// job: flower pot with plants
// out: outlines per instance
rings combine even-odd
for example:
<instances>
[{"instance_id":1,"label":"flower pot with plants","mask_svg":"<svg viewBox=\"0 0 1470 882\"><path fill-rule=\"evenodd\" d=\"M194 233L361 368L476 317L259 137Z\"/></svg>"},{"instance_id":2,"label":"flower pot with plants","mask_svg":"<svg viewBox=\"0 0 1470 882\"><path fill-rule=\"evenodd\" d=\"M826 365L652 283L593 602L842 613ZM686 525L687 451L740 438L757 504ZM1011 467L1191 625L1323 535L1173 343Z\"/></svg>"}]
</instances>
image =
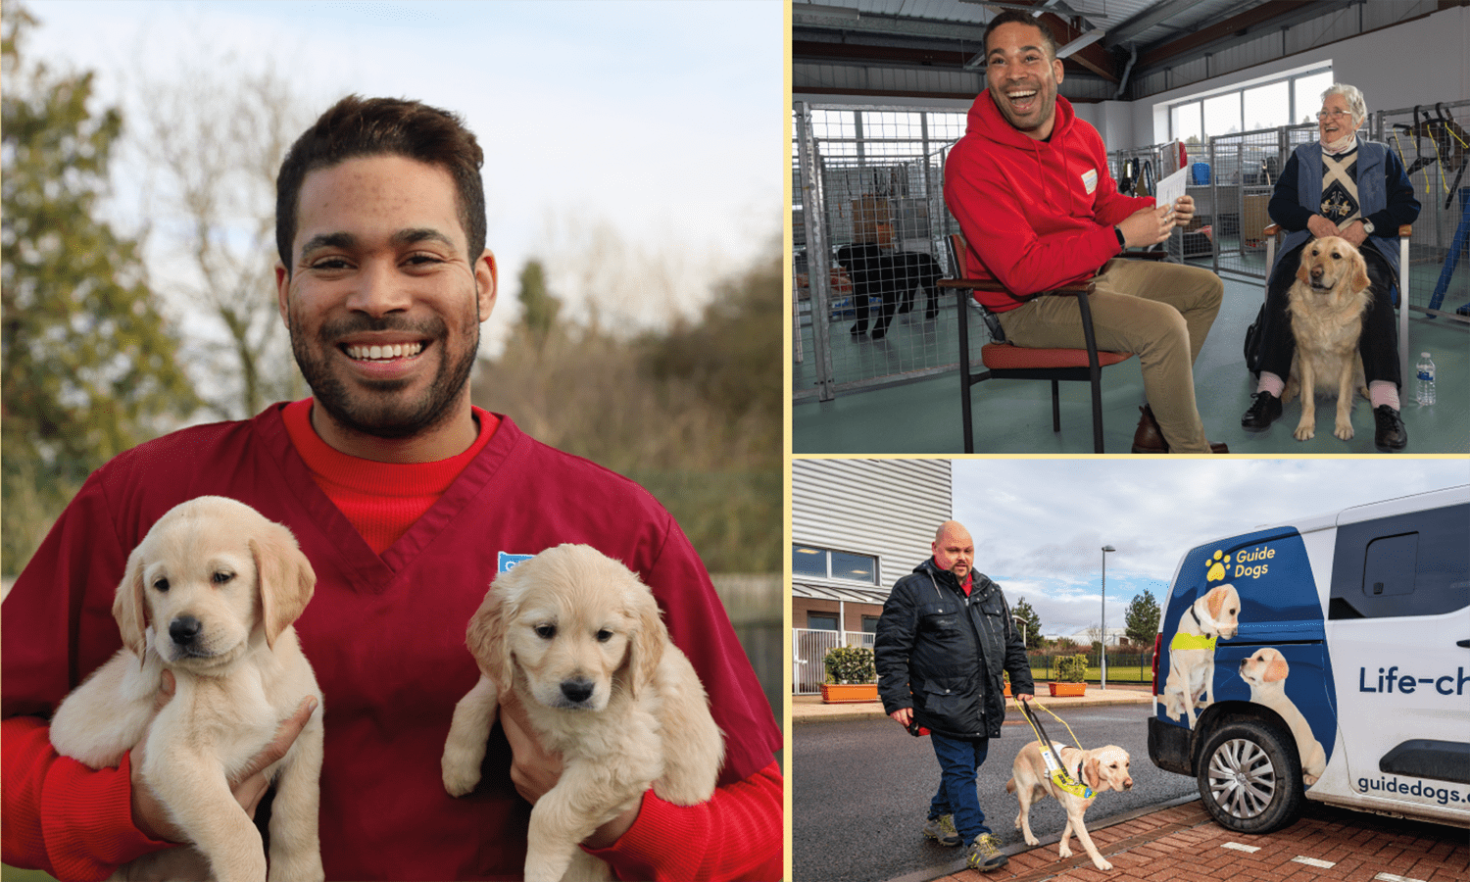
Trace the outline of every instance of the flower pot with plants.
<instances>
[{"instance_id":1,"label":"flower pot with plants","mask_svg":"<svg viewBox=\"0 0 1470 882\"><path fill-rule=\"evenodd\" d=\"M1078 696L1084 695L1086 687L1085 678L1087 667L1087 657L1083 653L1058 659L1056 680L1049 684L1051 695L1055 697Z\"/></svg>"},{"instance_id":2,"label":"flower pot with plants","mask_svg":"<svg viewBox=\"0 0 1470 882\"><path fill-rule=\"evenodd\" d=\"M878 700L873 649L859 646L845 646L831 649L824 658L826 681L822 686L822 699L824 703L873 702Z\"/></svg>"}]
</instances>

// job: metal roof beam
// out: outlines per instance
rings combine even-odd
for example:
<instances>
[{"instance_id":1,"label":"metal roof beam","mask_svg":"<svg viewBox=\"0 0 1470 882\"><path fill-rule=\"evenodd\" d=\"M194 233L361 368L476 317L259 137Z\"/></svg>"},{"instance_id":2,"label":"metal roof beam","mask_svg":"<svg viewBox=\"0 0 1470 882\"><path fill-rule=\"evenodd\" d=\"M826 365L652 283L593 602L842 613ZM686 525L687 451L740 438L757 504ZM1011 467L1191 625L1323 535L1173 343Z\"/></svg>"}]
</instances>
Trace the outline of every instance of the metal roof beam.
<instances>
[{"instance_id":1,"label":"metal roof beam","mask_svg":"<svg viewBox=\"0 0 1470 882\"><path fill-rule=\"evenodd\" d=\"M1104 48L1109 49L1124 45L1137 35L1178 15L1203 2L1203 0L1167 0L1146 9L1139 14L1112 27L1103 41Z\"/></svg>"},{"instance_id":2,"label":"metal roof beam","mask_svg":"<svg viewBox=\"0 0 1470 882\"><path fill-rule=\"evenodd\" d=\"M1134 76L1163 67L1177 65L1260 37L1264 32L1280 29L1341 11L1360 0L1271 0L1267 3L1173 41L1140 48L1139 67Z\"/></svg>"}]
</instances>

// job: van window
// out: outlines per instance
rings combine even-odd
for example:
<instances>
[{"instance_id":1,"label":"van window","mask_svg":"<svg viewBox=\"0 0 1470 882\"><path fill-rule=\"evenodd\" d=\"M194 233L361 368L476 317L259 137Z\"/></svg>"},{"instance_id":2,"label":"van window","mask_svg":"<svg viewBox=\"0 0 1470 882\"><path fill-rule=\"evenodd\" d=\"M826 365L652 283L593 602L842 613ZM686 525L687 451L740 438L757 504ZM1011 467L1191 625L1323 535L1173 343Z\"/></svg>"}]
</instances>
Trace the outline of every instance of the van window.
<instances>
[{"instance_id":1,"label":"van window","mask_svg":"<svg viewBox=\"0 0 1470 882\"><path fill-rule=\"evenodd\" d=\"M1470 534L1470 505L1458 505L1341 526L1338 530L1328 617L1333 620L1343 619L1437 615L1470 607L1470 545L1464 538Z\"/></svg>"}]
</instances>

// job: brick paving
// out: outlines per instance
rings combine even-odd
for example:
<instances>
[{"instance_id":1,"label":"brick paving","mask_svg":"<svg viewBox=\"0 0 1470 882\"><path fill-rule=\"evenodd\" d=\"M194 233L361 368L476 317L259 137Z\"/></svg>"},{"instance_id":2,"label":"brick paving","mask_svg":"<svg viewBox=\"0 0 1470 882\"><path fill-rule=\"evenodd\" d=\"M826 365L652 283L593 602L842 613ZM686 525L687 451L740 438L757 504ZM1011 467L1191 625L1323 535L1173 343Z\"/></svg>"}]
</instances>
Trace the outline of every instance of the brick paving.
<instances>
[{"instance_id":1,"label":"brick paving","mask_svg":"<svg viewBox=\"0 0 1470 882\"><path fill-rule=\"evenodd\" d=\"M1090 832L1099 850L1115 867L1110 873L1097 870L1074 837L1072 858L1057 860L1058 834L1042 838L1042 844L1032 849L1020 843L1005 849L1010 862L999 871L985 874L965 869L937 878L943 882L1044 882L1051 879L1084 882L1373 882L1467 882L1470 878L1470 832L1458 828L1374 816L1309 802L1301 818L1288 828L1261 837L1235 834L1214 823L1197 799L1186 803L1133 817Z\"/></svg>"}]
</instances>

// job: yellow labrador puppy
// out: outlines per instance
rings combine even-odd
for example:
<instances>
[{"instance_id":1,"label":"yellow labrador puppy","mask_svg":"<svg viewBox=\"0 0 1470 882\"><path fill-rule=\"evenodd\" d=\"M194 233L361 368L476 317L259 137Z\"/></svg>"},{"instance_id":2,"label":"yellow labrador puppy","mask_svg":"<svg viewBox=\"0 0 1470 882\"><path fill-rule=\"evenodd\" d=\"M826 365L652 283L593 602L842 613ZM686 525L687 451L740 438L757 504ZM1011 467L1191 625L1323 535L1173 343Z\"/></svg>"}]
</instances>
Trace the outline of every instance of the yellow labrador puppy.
<instances>
[{"instance_id":1,"label":"yellow labrador puppy","mask_svg":"<svg viewBox=\"0 0 1470 882\"><path fill-rule=\"evenodd\" d=\"M1285 693L1285 681L1290 672L1286 659L1275 648L1262 648L1241 662L1239 672L1242 679L1250 686L1252 702L1259 703L1274 710L1288 726L1296 743L1303 770L1303 783L1309 786L1316 783L1325 769L1326 759L1323 747L1313 734L1303 714Z\"/></svg>"},{"instance_id":2,"label":"yellow labrador puppy","mask_svg":"<svg viewBox=\"0 0 1470 882\"><path fill-rule=\"evenodd\" d=\"M1288 292L1288 307L1295 347L1290 373L1282 397L1283 404L1300 392L1302 400L1302 416L1293 436L1300 441L1315 437L1315 393L1320 390L1337 392L1334 436L1345 441L1354 436L1350 418L1354 389L1368 396L1359 346L1364 314L1372 298L1364 259L1352 244L1336 236L1310 241L1304 248L1295 281Z\"/></svg>"},{"instance_id":3,"label":"yellow labrador puppy","mask_svg":"<svg viewBox=\"0 0 1470 882\"><path fill-rule=\"evenodd\" d=\"M1178 629L1170 644L1170 668L1162 695L1167 716L1186 719L1190 728L1194 729L1199 713L1213 703L1214 657L1216 640L1233 638L1238 633L1240 602L1236 589L1230 583L1215 587L1194 602L1181 619Z\"/></svg>"},{"instance_id":4,"label":"yellow labrador puppy","mask_svg":"<svg viewBox=\"0 0 1470 882\"><path fill-rule=\"evenodd\" d=\"M267 770L277 789L270 822L269 872L261 835L232 795L228 781L271 741L278 727L309 694L320 704L322 695L292 627L314 592L315 574L289 531L238 501L208 495L177 505L160 518L130 555L113 607L125 647L61 702L49 733L56 750L93 768L113 767L148 732L141 775L194 847L154 852L118 870L119 879L212 878L227 882L324 880L318 837L319 780L323 743L322 712L316 711L283 759ZM161 710L154 709L164 670L172 672L177 691Z\"/></svg>"},{"instance_id":5,"label":"yellow labrador puppy","mask_svg":"<svg viewBox=\"0 0 1470 882\"><path fill-rule=\"evenodd\" d=\"M652 593L626 566L585 545L562 545L544 551L497 577L468 627L467 644L482 673L477 685L457 704L442 760L443 785L453 797L469 793L478 783L487 740L503 692L514 689L544 747L562 754L564 766L560 781L535 804L530 818L525 879L530 882L609 877L607 865L585 853L578 845L599 826L636 804L650 784L660 798L684 806L711 798L724 754L723 736L710 715L706 693L687 657L671 643Z\"/></svg>"},{"instance_id":6,"label":"yellow labrador puppy","mask_svg":"<svg viewBox=\"0 0 1470 882\"><path fill-rule=\"evenodd\" d=\"M1130 790L1133 785L1130 773L1130 756L1123 748L1113 745L1087 750L1059 744L1055 745L1069 774L1092 789L1094 796L1085 799L1056 787L1049 777L1041 755L1040 745L1033 741L1021 749L1013 763L1013 777L1006 783L1006 790L1017 795L1020 808L1014 826L1022 831L1026 844L1034 847L1040 843L1029 826L1029 806L1049 795L1057 799L1066 812L1067 823L1060 840L1059 857L1064 859L1072 856L1069 840L1074 832L1088 855L1099 870L1110 871L1113 867L1097 850L1083 822L1084 813L1102 790Z\"/></svg>"}]
</instances>

